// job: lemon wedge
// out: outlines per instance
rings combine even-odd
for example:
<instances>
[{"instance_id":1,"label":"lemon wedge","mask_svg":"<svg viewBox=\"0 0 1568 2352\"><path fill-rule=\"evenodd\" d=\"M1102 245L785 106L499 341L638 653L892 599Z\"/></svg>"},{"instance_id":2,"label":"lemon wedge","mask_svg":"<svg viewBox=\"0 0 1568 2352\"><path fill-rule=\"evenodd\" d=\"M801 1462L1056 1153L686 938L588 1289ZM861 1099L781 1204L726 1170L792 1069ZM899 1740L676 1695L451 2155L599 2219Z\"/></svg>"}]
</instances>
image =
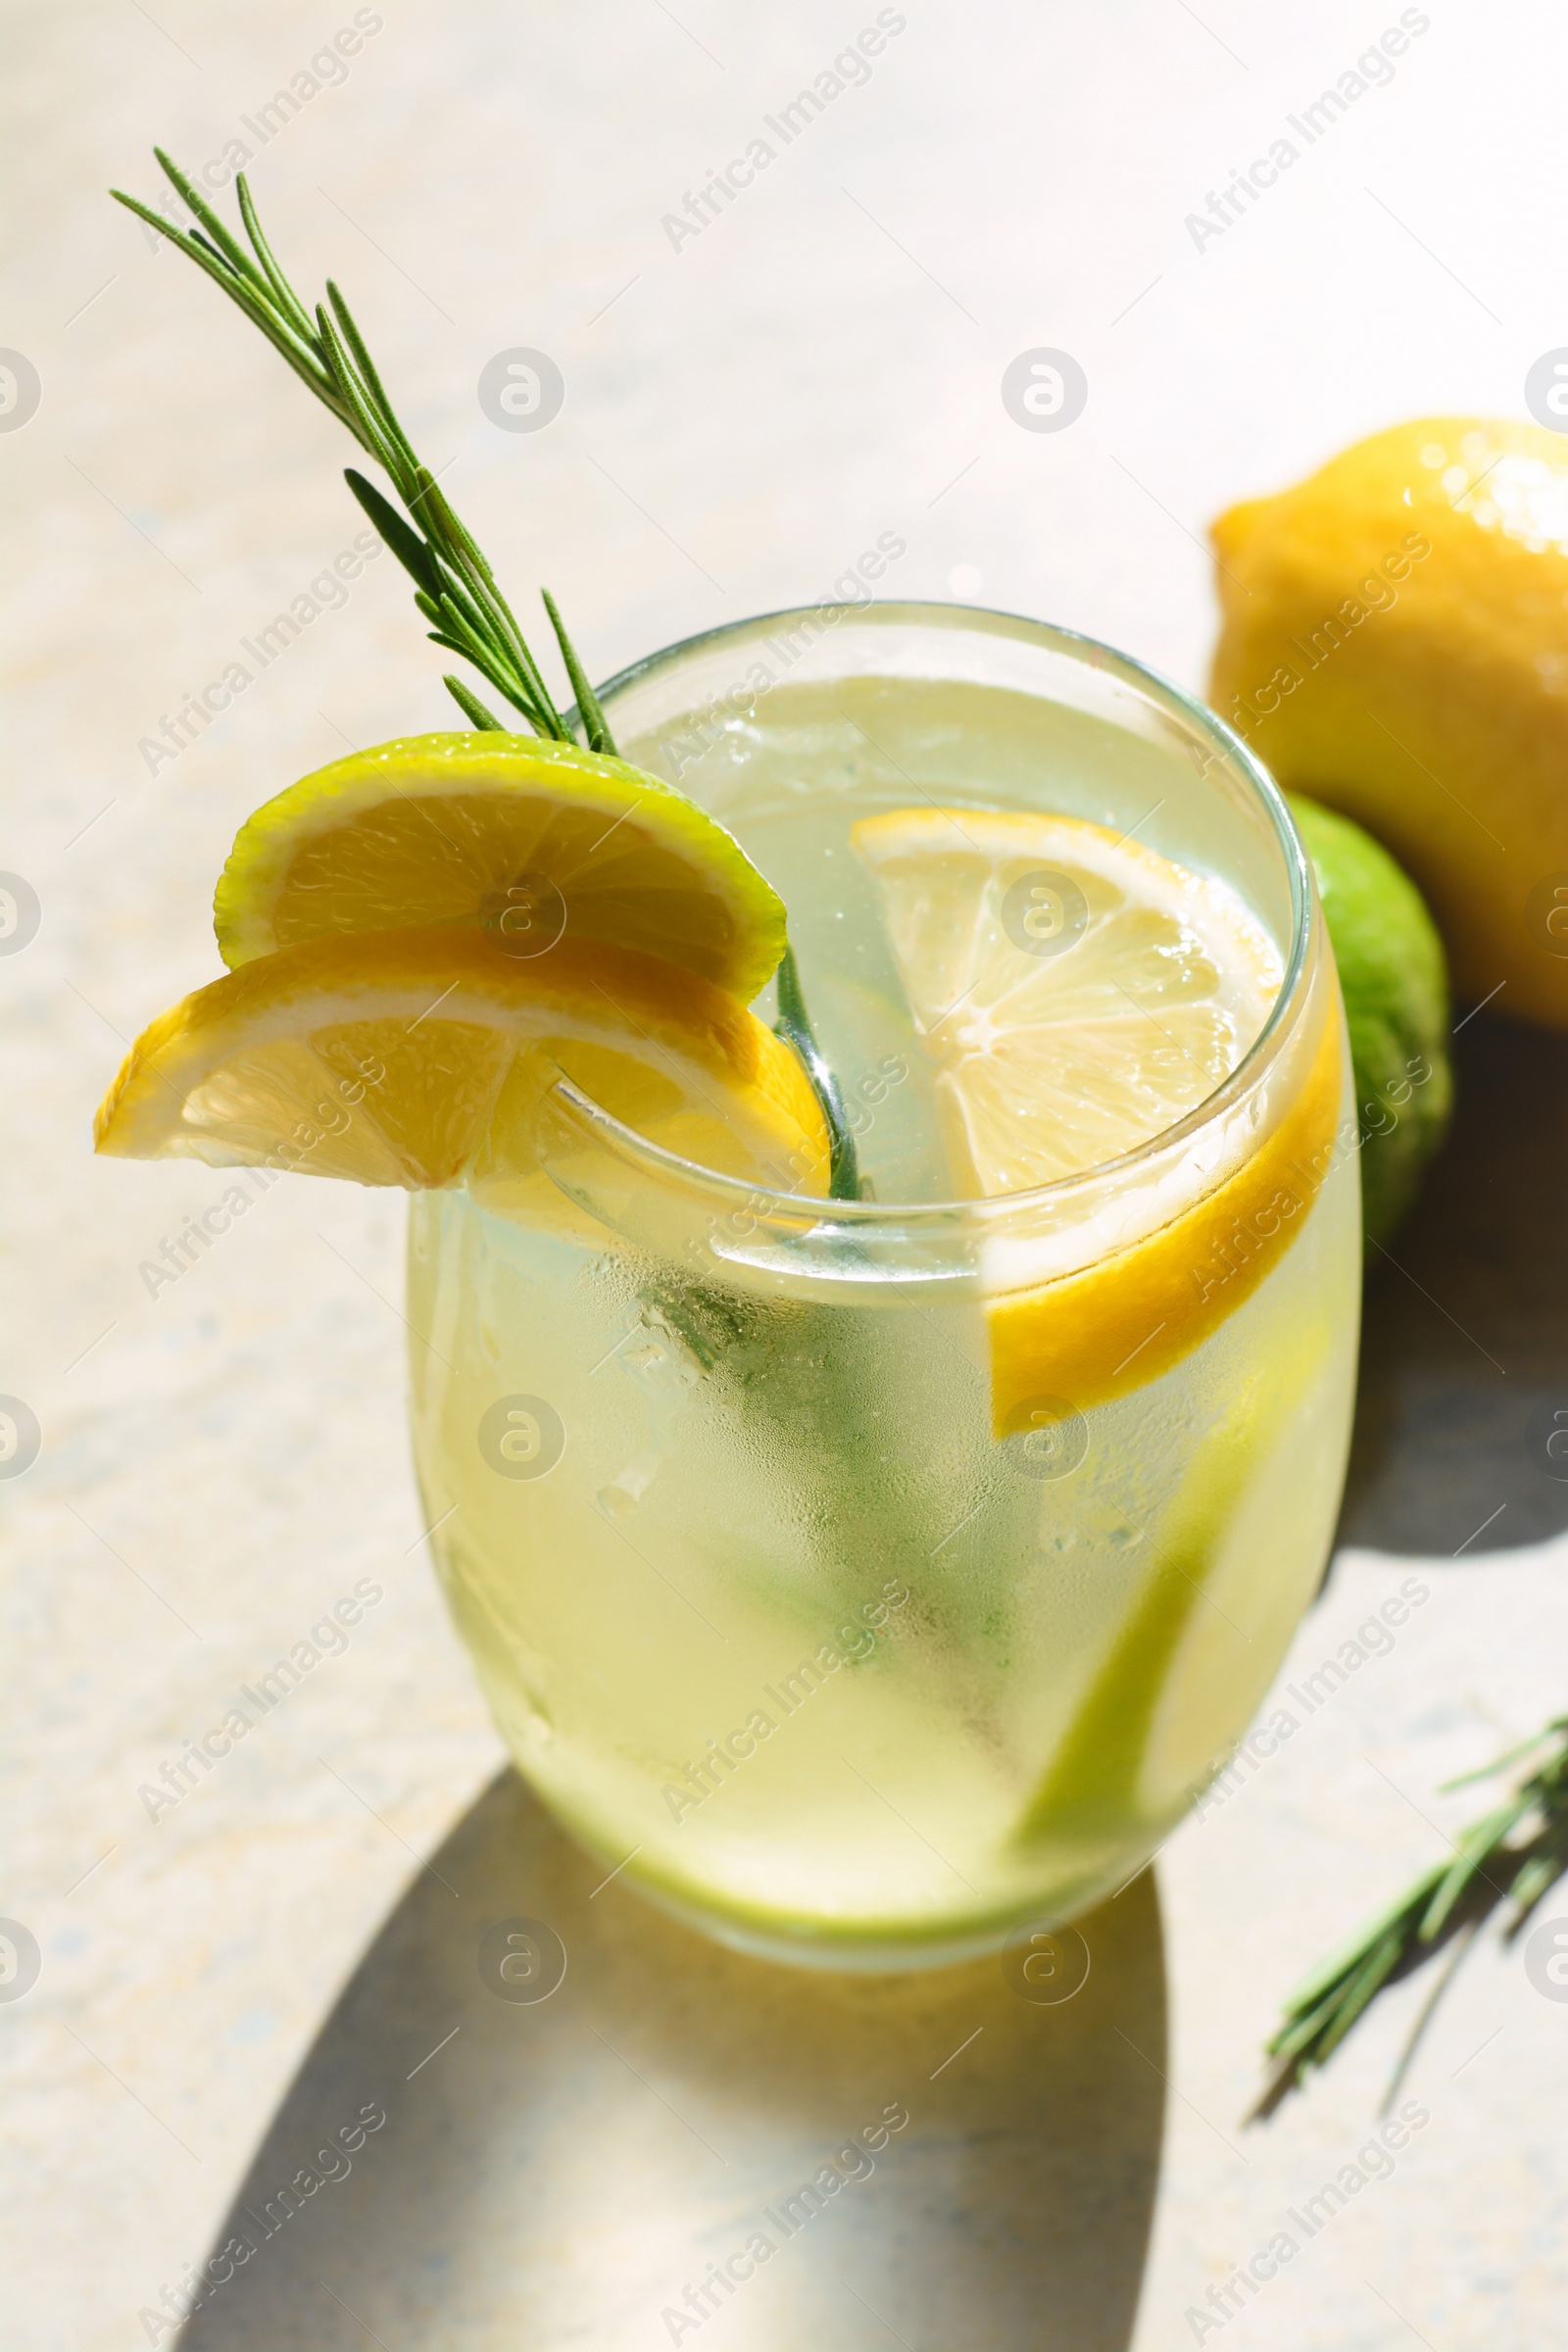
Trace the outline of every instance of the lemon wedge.
<instances>
[{"instance_id":1,"label":"lemon wedge","mask_svg":"<svg viewBox=\"0 0 1568 2352\"><path fill-rule=\"evenodd\" d=\"M724 828L667 782L617 760L530 736L476 731L402 739L345 758L302 779L254 812L238 835L216 891L215 922L220 953L231 967L316 938L438 925L486 929L519 962L552 951L560 938L612 942L662 957L750 1003L775 970L785 944L785 906Z\"/></svg>"},{"instance_id":2,"label":"lemon wedge","mask_svg":"<svg viewBox=\"0 0 1568 2352\"><path fill-rule=\"evenodd\" d=\"M956 1190L971 1198L1024 1191L1102 1165L1152 1142L1200 1106L1230 1075L1261 1031L1282 982L1274 942L1234 891L1088 821L1054 815L921 808L861 820L852 838L876 884L889 942L921 1041L936 1065L934 1088ZM1298 1039L1257 1124L1123 1187L1102 1210L1050 1231L1041 1249L1052 1263L1032 1280L1000 1256L987 1310L994 1430L1001 1437L1104 1402L1155 1379L1180 1361L1250 1294L1299 1231L1332 1159L1348 1064L1337 991L1325 990L1312 1038Z\"/></svg>"},{"instance_id":3,"label":"lemon wedge","mask_svg":"<svg viewBox=\"0 0 1568 2352\"><path fill-rule=\"evenodd\" d=\"M727 993L676 966L631 950L563 939L549 955L519 962L478 930L437 928L311 941L247 963L169 1009L137 1039L96 1116L98 1152L137 1158L191 1156L215 1165L252 1164L417 1190L468 1181L481 1191L536 1175L535 1124L541 1098L562 1074L648 1139L710 1168L786 1190L826 1191L829 1146L817 1102L796 1055Z\"/></svg>"}]
</instances>

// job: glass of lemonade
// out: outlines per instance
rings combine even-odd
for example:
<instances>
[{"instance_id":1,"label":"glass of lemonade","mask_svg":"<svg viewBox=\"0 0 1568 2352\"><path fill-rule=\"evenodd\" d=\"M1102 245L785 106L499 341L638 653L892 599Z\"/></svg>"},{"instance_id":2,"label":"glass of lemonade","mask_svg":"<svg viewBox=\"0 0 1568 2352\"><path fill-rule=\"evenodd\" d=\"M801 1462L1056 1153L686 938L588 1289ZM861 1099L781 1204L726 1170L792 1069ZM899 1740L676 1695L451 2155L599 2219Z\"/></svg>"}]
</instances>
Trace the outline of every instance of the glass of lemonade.
<instances>
[{"instance_id":1,"label":"glass of lemonade","mask_svg":"<svg viewBox=\"0 0 1568 2352\"><path fill-rule=\"evenodd\" d=\"M526 1779L604 1869L723 1940L779 1960L875 1970L957 1961L1085 1908L1141 1867L1250 1722L1322 1571L1337 1514L1350 1425L1360 1280L1359 1186L1339 987L1304 856L1276 789L1218 719L1136 663L1066 631L963 608L893 605L804 610L708 633L626 670L603 697L625 758L678 783L729 829L786 901L812 1022L857 1129L862 1198L832 1200L712 1174L645 1142L563 1080L541 1113L542 1181L527 1216L474 1190L416 1195L410 1248L415 1446L442 1583L497 1720ZM918 876L899 902L916 948L899 957L864 821L936 810L970 844L1024 818L1087 819L1112 860L1137 854L1250 929L1269 978L1250 1030L1160 1133L1031 1188L957 1199L944 1058L956 1032L924 1010ZM1180 1080L1193 1034L1144 984L1165 948L1089 963L1096 912L1061 875L1003 868L985 938L992 966L1013 935L1024 985L1046 953L1123 996Z\"/></svg>"}]
</instances>

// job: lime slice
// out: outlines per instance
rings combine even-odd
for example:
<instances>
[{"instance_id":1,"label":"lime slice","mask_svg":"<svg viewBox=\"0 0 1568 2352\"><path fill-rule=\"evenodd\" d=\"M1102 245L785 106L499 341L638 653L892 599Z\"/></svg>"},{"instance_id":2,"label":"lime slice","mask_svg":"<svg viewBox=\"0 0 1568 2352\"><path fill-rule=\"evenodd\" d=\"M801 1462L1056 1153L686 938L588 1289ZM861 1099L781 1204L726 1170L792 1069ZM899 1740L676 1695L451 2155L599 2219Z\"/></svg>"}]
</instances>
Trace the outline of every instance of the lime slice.
<instances>
[{"instance_id":1,"label":"lime slice","mask_svg":"<svg viewBox=\"0 0 1568 2352\"><path fill-rule=\"evenodd\" d=\"M1178 1498L1152 1539L1150 1576L1082 1697L1077 1713L1018 1826L1020 1838L1123 1835L1129 1818L1158 1825L1178 1814L1219 1762L1215 1746L1243 1731L1263 1698L1319 1572L1316 1551L1297 1551L1293 1578L1260 1567L1278 1557L1280 1527L1298 1522L1303 1499L1335 1494L1350 1397L1324 1374L1336 1342L1331 1305L1326 1299L1301 1327L1288 1335L1199 1443Z\"/></svg>"},{"instance_id":2,"label":"lime slice","mask_svg":"<svg viewBox=\"0 0 1568 2352\"><path fill-rule=\"evenodd\" d=\"M635 951L563 939L549 956L518 961L477 930L437 929L311 941L257 960L189 996L150 1025L131 1050L94 1122L98 1151L128 1157L191 1156L215 1165L257 1164L378 1185L435 1189L466 1178L482 1189L533 1176L539 1098L563 1074L652 1142L730 1175L808 1193L826 1191L829 1146L816 1101L796 1055L730 996L696 976Z\"/></svg>"},{"instance_id":3,"label":"lime slice","mask_svg":"<svg viewBox=\"0 0 1568 2352\"><path fill-rule=\"evenodd\" d=\"M214 916L220 951L230 967L317 938L442 925L487 928L519 961L551 949L560 938L609 942L658 956L750 1003L773 973L784 948L784 905L726 831L674 787L620 760L529 736L482 732L435 734L396 741L346 758L306 777L257 810L241 829L218 886Z\"/></svg>"},{"instance_id":4,"label":"lime slice","mask_svg":"<svg viewBox=\"0 0 1568 2352\"><path fill-rule=\"evenodd\" d=\"M955 1189L973 1197L1028 1189L1098 1166L1152 1140L1200 1105L1235 1068L1261 1030L1281 983L1281 961L1271 940L1234 891L1094 824L1059 816L921 808L862 820L852 839L876 881L889 940L921 1040L936 1065L934 1084ZM994 1425L999 1438L1107 1400L1152 1381L1181 1360L1255 1289L1303 1224L1313 1194L1303 1177L1332 1142L1346 1075L1344 1029L1336 999L1325 997L1317 1034L1300 1042L1296 1090L1279 1088L1280 1115L1222 1153L1118 1195L1111 1226L1061 1230L1059 1279L1001 1277L988 1310Z\"/></svg>"}]
</instances>

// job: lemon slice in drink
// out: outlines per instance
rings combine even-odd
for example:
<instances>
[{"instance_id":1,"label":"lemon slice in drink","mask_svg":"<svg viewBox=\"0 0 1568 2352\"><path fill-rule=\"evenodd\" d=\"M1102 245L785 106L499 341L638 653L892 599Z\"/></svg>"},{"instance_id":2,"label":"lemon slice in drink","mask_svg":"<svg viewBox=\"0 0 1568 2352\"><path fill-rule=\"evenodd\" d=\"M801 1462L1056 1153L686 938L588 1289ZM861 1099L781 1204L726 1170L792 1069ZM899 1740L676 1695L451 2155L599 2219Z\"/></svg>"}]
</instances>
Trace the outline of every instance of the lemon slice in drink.
<instances>
[{"instance_id":1,"label":"lemon slice in drink","mask_svg":"<svg viewBox=\"0 0 1568 2352\"><path fill-rule=\"evenodd\" d=\"M1236 1067L1262 1029L1282 981L1274 943L1234 890L1088 821L1053 815L922 808L861 820L852 838L876 884L890 945L921 1040L936 1065L935 1092L956 1191L972 1198L1029 1190L1104 1164L1152 1141L1199 1107ZM1332 997L1314 1039L1298 1042L1294 1095L1281 1088L1279 1116L1220 1158L1198 1158L1117 1198L1110 1222L1053 1230L1059 1279L1003 1280L988 1307L994 1427L1000 1437L1036 1427L1041 1405L1083 1411L1152 1380L1179 1361L1251 1292L1305 1220L1339 1114L1346 1063L1342 1017Z\"/></svg>"},{"instance_id":2,"label":"lemon slice in drink","mask_svg":"<svg viewBox=\"0 0 1568 2352\"><path fill-rule=\"evenodd\" d=\"M552 949L558 939L608 941L658 956L750 1003L777 966L785 941L784 905L726 831L674 787L618 760L529 736L479 732L435 734L396 741L345 758L302 779L257 810L240 831L216 891L215 921L220 951L230 967L315 938L443 924L487 929L519 961Z\"/></svg>"},{"instance_id":3,"label":"lemon slice in drink","mask_svg":"<svg viewBox=\"0 0 1568 2352\"><path fill-rule=\"evenodd\" d=\"M1028 1190L1113 1159L1174 1124L1216 1089L1258 1034L1279 987L1282 967L1271 940L1234 892L1085 820L1035 814L924 809L880 815L856 825L853 844L875 877L888 936L915 1023L936 1065L935 1089L953 1181L967 1197Z\"/></svg>"},{"instance_id":4,"label":"lemon slice in drink","mask_svg":"<svg viewBox=\"0 0 1568 2352\"><path fill-rule=\"evenodd\" d=\"M826 1191L829 1149L820 1111L797 1056L723 990L638 951L563 940L549 955L519 962L477 930L429 929L310 941L249 963L185 999L151 1024L134 1045L96 1117L97 1150L128 1157L191 1156L215 1165L253 1164L419 1190L469 1180L481 1191L532 1177L546 1203L552 1188L536 1170L534 1136L541 1096L562 1074L651 1141L729 1175L806 1193Z\"/></svg>"}]
</instances>

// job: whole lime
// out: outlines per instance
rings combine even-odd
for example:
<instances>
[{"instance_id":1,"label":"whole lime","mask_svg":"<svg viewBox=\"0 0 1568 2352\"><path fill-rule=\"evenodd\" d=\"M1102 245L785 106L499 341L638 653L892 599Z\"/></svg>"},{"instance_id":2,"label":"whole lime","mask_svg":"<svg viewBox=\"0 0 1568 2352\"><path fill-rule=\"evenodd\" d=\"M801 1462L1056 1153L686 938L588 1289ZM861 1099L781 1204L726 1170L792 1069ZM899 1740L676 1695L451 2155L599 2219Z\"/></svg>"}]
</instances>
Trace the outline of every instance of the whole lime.
<instances>
[{"instance_id":1,"label":"whole lime","mask_svg":"<svg viewBox=\"0 0 1568 2352\"><path fill-rule=\"evenodd\" d=\"M1388 1241L1413 1203L1428 1164L1446 1134L1451 1108L1448 981L1442 943L1422 897L1405 872L1361 826L1308 799L1292 794L1288 801L1312 862L1344 994L1355 1084L1364 1229L1368 1250Z\"/></svg>"}]
</instances>

